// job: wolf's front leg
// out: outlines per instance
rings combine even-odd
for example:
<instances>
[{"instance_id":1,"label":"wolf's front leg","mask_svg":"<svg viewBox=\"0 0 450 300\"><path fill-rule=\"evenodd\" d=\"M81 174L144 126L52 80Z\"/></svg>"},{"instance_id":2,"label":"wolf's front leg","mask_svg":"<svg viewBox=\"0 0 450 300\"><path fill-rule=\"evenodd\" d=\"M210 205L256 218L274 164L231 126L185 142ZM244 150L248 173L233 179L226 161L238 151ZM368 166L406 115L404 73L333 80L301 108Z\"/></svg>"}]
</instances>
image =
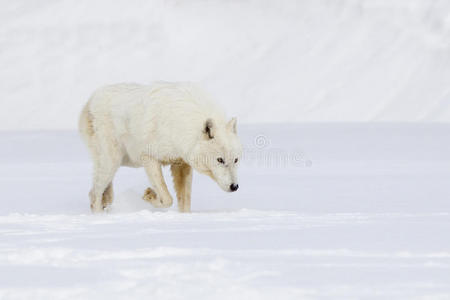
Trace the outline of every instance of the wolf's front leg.
<instances>
[{"instance_id":1,"label":"wolf's front leg","mask_svg":"<svg viewBox=\"0 0 450 300\"><path fill-rule=\"evenodd\" d=\"M178 207L180 212L190 212L191 206L191 197L192 175L192 167L185 163L171 165L171 170L173 178L175 190L177 195L178 203Z\"/></svg>"},{"instance_id":2,"label":"wolf's front leg","mask_svg":"<svg viewBox=\"0 0 450 300\"><path fill-rule=\"evenodd\" d=\"M143 198L151 203L154 207L161 208L166 208L171 206L173 202L172 197L169 192L162 173L161 164L157 161L153 160L149 160L144 167L148 177L155 191L147 189L146 193Z\"/></svg>"}]
</instances>

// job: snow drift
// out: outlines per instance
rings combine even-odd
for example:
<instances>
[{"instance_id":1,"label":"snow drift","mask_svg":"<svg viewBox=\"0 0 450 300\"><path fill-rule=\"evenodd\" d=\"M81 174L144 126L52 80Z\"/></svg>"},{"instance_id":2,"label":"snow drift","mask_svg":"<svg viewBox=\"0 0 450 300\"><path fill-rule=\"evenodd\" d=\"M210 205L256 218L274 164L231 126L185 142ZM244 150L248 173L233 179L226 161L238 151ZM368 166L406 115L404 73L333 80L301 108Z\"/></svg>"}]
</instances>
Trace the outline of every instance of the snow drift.
<instances>
[{"instance_id":1,"label":"snow drift","mask_svg":"<svg viewBox=\"0 0 450 300\"><path fill-rule=\"evenodd\" d=\"M41 1L32 3L22 0L2 3L0 14L0 129L75 129L78 112L92 90L104 84L135 81L143 83L155 80L187 80L200 82L212 91L227 109L245 122L316 121L450 121L450 2L421 0L352 0L330 1L323 0L285 1L131 1Z\"/></svg>"}]
</instances>

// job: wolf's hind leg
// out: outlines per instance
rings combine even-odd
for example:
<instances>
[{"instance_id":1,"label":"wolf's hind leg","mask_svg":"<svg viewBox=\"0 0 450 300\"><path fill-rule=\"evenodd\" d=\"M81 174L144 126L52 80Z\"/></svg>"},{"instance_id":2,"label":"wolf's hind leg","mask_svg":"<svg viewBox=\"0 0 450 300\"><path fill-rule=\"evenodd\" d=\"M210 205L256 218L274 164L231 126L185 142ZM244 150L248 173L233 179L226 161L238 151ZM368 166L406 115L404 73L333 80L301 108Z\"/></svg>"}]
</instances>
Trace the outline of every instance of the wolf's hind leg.
<instances>
[{"instance_id":1,"label":"wolf's hind leg","mask_svg":"<svg viewBox=\"0 0 450 300\"><path fill-rule=\"evenodd\" d=\"M104 209L110 205L112 204L114 196L113 194L113 190L112 181L107 187L103 193L102 198L102 203L103 209Z\"/></svg>"},{"instance_id":2,"label":"wolf's hind leg","mask_svg":"<svg viewBox=\"0 0 450 300\"><path fill-rule=\"evenodd\" d=\"M91 210L94 212L100 212L113 201L113 193L112 182L115 174L120 165L122 158L122 156L119 150L115 145L115 143L109 143L105 141L101 141L96 143L99 147L92 152L92 156L94 161L94 172L92 189L89 194L91 202Z\"/></svg>"},{"instance_id":3,"label":"wolf's hind leg","mask_svg":"<svg viewBox=\"0 0 450 300\"><path fill-rule=\"evenodd\" d=\"M91 208L92 212L101 212L107 205L111 203L113 199L112 180L118 167L119 166L113 166L113 168L108 168L108 171L101 169L96 168L94 172L94 180L92 188L89 194L91 202Z\"/></svg>"}]
</instances>

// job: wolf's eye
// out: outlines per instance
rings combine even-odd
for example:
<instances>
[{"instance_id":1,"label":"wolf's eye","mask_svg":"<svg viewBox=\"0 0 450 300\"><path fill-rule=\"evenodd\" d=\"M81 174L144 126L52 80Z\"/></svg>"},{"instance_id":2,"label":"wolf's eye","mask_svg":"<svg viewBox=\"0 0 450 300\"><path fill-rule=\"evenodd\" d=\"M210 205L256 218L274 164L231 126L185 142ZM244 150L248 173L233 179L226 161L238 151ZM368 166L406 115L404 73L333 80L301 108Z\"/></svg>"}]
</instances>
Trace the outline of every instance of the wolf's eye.
<instances>
[{"instance_id":1,"label":"wolf's eye","mask_svg":"<svg viewBox=\"0 0 450 300\"><path fill-rule=\"evenodd\" d=\"M234 163L237 163L238 162L238 158L235 158Z\"/></svg>"},{"instance_id":2,"label":"wolf's eye","mask_svg":"<svg viewBox=\"0 0 450 300\"><path fill-rule=\"evenodd\" d=\"M217 157L217 161L222 164L224 164L224 162L223 158L219 157L218 159Z\"/></svg>"}]
</instances>

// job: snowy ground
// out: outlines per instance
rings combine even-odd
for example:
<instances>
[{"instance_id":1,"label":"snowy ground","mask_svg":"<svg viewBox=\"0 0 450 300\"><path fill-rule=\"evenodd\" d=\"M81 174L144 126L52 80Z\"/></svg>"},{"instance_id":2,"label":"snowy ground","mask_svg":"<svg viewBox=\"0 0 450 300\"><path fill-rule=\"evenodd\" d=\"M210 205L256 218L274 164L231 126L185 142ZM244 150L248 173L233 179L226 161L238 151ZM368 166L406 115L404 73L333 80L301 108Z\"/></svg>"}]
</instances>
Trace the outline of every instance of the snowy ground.
<instances>
[{"instance_id":1,"label":"snowy ground","mask_svg":"<svg viewBox=\"0 0 450 300\"><path fill-rule=\"evenodd\" d=\"M143 170L121 169L115 180L117 200L109 213L93 216L88 209L88 197L90 166L85 149L74 132L0 132L0 189L3 194L0 201L0 299L124 299L137 298L166 299L349 299L448 299L450 295L450 193L448 186L450 175L450 126L435 124L330 124L300 125L287 124L241 126L240 133L247 150L241 167L239 192L231 194L224 193L209 179L196 174L193 189L193 214L179 214L174 207L168 211L157 211L139 198L147 185Z\"/></svg>"},{"instance_id":2,"label":"snowy ground","mask_svg":"<svg viewBox=\"0 0 450 300\"><path fill-rule=\"evenodd\" d=\"M365 298L408 299L450 299L450 189L450 84L450 2L446 0L344 0L226 1L128 0L6 1L0 0L0 131L0 160L0 299L148 299L358 299ZM90 161L75 131L79 111L95 88L108 83L136 81L143 84L154 80L195 81L208 89L227 110L249 125L239 127L246 149L240 172L239 192L231 194L224 193L208 178L194 175L192 214L179 214L175 207L167 211L156 210L140 198L148 184L143 170L120 169L115 181L116 200L107 214L92 216L89 211ZM334 123L258 125L254 122L298 122L431 121L448 122L444 124L383 123ZM10 131L43 129L68 131Z\"/></svg>"}]
</instances>

